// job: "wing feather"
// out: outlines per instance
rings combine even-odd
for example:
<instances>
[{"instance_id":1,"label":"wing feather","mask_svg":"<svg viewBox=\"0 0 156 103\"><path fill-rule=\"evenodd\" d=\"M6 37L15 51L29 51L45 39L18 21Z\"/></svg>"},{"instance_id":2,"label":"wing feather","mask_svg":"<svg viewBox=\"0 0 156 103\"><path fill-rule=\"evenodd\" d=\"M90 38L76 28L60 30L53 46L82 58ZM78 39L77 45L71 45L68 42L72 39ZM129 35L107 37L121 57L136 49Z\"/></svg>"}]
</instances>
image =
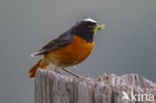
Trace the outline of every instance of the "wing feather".
<instances>
[{"instance_id":1,"label":"wing feather","mask_svg":"<svg viewBox=\"0 0 156 103\"><path fill-rule=\"evenodd\" d=\"M40 50L36 52L31 55L32 57L46 54L47 52L55 50L65 46L71 43L73 39L72 35L68 34L69 33L65 33L61 35L53 40L52 40L47 44Z\"/></svg>"}]
</instances>

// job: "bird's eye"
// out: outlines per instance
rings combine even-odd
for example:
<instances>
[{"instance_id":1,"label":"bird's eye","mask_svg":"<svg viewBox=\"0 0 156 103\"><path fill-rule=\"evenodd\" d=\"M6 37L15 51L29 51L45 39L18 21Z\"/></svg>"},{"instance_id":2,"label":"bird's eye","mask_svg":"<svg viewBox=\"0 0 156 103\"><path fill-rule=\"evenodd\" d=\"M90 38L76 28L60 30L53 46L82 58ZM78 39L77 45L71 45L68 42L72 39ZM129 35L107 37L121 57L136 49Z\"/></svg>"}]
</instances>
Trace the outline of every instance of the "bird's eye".
<instances>
[{"instance_id":1,"label":"bird's eye","mask_svg":"<svg viewBox=\"0 0 156 103\"><path fill-rule=\"evenodd\" d=\"M91 25L88 26L89 29L92 29L96 26Z\"/></svg>"}]
</instances>

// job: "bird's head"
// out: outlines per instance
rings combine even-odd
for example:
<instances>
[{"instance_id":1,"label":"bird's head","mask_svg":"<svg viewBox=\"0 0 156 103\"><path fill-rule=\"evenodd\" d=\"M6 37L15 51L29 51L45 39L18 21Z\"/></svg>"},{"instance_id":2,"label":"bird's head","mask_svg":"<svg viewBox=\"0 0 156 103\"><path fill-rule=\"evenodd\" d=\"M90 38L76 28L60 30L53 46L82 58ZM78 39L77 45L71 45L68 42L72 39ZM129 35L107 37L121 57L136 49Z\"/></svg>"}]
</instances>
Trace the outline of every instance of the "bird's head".
<instances>
[{"instance_id":1,"label":"bird's head","mask_svg":"<svg viewBox=\"0 0 156 103\"><path fill-rule=\"evenodd\" d=\"M97 23L98 22L90 18L86 18L84 19L83 19L75 23L77 24L74 25L74 29L77 31L81 31L83 35L84 34L95 34L97 30L102 30L103 29L105 25L103 24L104 25L100 25Z\"/></svg>"},{"instance_id":2,"label":"bird's head","mask_svg":"<svg viewBox=\"0 0 156 103\"><path fill-rule=\"evenodd\" d=\"M97 23L98 22L90 18L86 18L84 19L83 19L75 23L70 30L71 30L73 35L77 35L81 37L90 42L93 41L93 37L97 30L102 30L104 28L104 24L102 25L100 25Z\"/></svg>"}]
</instances>

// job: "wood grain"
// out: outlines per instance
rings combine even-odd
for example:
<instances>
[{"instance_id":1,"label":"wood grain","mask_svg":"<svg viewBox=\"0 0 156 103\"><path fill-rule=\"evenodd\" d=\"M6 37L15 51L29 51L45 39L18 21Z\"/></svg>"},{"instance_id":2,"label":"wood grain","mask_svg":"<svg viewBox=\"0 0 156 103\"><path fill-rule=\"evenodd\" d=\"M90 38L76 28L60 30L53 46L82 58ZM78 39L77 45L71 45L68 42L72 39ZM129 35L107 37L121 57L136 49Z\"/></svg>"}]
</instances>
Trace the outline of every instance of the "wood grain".
<instances>
[{"instance_id":1,"label":"wood grain","mask_svg":"<svg viewBox=\"0 0 156 103\"><path fill-rule=\"evenodd\" d=\"M127 74L120 76L118 76L114 74L104 74L97 79L95 79L88 77L83 76L79 78L72 77L61 75L51 71L47 70L39 69L36 74L35 83L35 103L156 103L156 84L148 80L144 77L141 78L141 84L140 81L139 76L136 74ZM133 91L136 95L137 93L144 94L151 94L155 96L154 99L155 101L150 102L146 101L134 101L123 99L121 99L123 95L123 91L127 93L129 97Z\"/></svg>"}]
</instances>

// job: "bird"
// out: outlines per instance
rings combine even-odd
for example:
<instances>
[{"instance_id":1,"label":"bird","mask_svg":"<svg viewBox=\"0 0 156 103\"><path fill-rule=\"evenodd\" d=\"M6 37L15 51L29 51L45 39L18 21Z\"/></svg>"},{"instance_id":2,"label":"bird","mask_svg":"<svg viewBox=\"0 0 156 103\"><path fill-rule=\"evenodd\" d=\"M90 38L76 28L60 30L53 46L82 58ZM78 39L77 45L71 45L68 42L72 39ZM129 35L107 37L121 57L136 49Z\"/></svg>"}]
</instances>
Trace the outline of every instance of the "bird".
<instances>
[{"instance_id":1,"label":"bird","mask_svg":"<svg viewBox=\"0 0 156 103\"><path fill-rule=\"evenodd\" d=\"M66 72L67 72L76 77L78 78L80 77L76 74L65 68L69 67L74 66L80 63L86 59L90 54L92 51L94 47L94 35L95 35L97 30L101 30L104 28L105 24L99 25L94 19L90 18L83 18L85 19L81 19L75 23L66 31L54 39L50 41L44 46L39 50L31 55L33 57L38 56L42 56L42 57L29 71L29 78L35 78L35 74L38 68L45 69L49 69L51 65L54 65L54 71L58 73L59 73L58 69L60 68Z\"/></svg>"}]
</instances>

